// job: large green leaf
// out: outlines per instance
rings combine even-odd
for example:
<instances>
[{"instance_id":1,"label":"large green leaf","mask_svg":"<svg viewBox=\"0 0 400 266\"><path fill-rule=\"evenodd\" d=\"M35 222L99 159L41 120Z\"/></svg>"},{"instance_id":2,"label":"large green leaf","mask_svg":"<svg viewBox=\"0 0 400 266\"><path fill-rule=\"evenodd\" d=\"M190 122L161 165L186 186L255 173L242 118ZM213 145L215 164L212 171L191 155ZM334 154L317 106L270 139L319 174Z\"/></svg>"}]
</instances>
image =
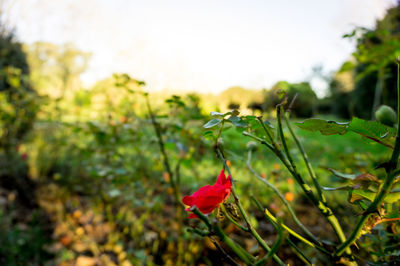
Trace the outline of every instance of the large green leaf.
<instances>
[{"instance_id":1,"label":"large green leaf","mask_svg":"<svg viewBox=\"0 0 400 266\"><path fill-rule=\"evenodd\" d=\"M353 118L351 122L348 127L348 131L354 132L388 147L393 148L396 132L394 128L388 127L378 122L374 121L368 121L357 118Z\"/></svg>"},{"instance_id":2,"label":"large green leaf","mask_svg":"<svg viewBox=\"0 0 400 266\"><path fill-rule=\"evenodd\" d=\"M342 135L350 131L360 135L378 143L387 147L393 148L396 134L396 130L393 128L384 125L376 121L368 121L361 119L357 118L353 118L351 122L346 123L342 123L320 119L308 119L300 123L297 123L297 126L305 130L314 132L318 131L324 135L331 135L338 134Z\"/></svg>"},{"instance_id":3,"label":"large green leaf","mask_svg":"<svg viewBox=\"0 0 400 266\"><path fill-rule=\"evenodd\" d=\"M297 123L297 126L303 129L314 132L317 131L324 135L344 134L347 133L346 128L348 124L349 123L340 123L333 121L329 121L321 119L316 119L312 118L314 119L308 119L304 121L301 123Z\"/></svg>"}]
</instances>

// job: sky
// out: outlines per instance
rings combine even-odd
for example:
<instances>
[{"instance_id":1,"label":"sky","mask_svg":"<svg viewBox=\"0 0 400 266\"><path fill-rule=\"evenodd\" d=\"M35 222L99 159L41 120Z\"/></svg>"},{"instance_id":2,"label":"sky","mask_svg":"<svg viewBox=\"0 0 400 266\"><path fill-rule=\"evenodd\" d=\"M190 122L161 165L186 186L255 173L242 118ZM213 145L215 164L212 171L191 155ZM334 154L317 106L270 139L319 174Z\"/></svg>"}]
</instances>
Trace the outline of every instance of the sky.
<instances>
[{"instance_id":1,"label":"sky","mask_svg":"<svg viewBox=\"0 0 400 266\"><path fill-rule=\"evenodd\" d=\"M128 0L2 0L9 9L7 15L10 24L14 26L19 40L29 44L38 41L44 41L58 44L71 43L84 51L93 53L88 69L82 76L85 85L88 86L117 72L128 73L134 78L146 81L149 90L168 89L218 93L232 86L241 86L254 89L268 88L278 81L300 82L310 78L313 67L322 65L325 73L330 73L338 69L343 62L349 58L354 48L354 43L342 38L343 34L348 33L356 26L374 27L376 19L383 17L386 9L394 5L396 0L279 0L196 0L148 0L144 1ZM323 96L327 85L315 78L312 83L318 95Z\"/></svg>"}]
</instances>

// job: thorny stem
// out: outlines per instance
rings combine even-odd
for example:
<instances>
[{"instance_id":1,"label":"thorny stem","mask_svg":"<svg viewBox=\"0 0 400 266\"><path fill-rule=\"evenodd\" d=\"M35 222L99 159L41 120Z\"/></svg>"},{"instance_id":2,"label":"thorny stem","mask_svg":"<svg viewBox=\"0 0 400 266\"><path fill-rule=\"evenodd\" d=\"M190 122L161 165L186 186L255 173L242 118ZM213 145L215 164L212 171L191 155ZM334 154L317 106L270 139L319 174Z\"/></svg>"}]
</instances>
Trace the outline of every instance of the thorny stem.
<instances>
[{"instance_id":1,"label":"thorny stem","mask_svg":"<svg viewBox=\"0 0 400 266\"><path fill-rule=\"evenodd\" d=\"M276 231L278 232L278 238L274 243L271 248L271 249L264 257L254 264L254 265L258 266L259 265L263 265L268 262L268 261L279 249L283 241L286 237L286 235L282 232L284 231L280 229Z\"/></svg>"},{"instance_id":2,"label":"thorny stem","mask_svg":"<svg viewBox=\"0 0 400 266\"><path fill-rule=\"evenodd\" d=\"M342 243L346 241L346 238L340 225L336 217L331 210L325 203L318 199L308 184L306 184L304 180L297 170L293 161L291 165L291 163L287 161L279 147L279 146L272 137L269 137L271 142L274 149L273 151L286 167L301 187L305 194L310 200L319 210L326 218L331 225L339 240ZM264 124L261 117L257 117L264 130L267 134L267 136L271 136L268 130ZM351 254L351 250L349 248L345 250L347 254ZM244 135L249 135L248 133Z\"/></svg>"},{"instance_id":3,"label":"thorny stem","mask_svg":"<svg viewBox=\"0 0 400 266\"><path fill-rule=\"evenodd\" d=\"M218 242L217 240L212 237L209 237L210 239L217 248L223 255L224 253L225 258L229 261L231 265L235 265L239 266L239 265L230 255L225 252L225 251Z\"/></svg>"},{"instance_id":4,"label":"thorny stem","mask_svg":"<svg viewBox=\"0 0 400 266\"><path fill-rule=\"evenodd\" d=\"M228 219L228 220L243 231L248 232L249 232L249 229L241 225L232 218L226 210L224 205L222 203L220 208L221 208L224 214Z\"/></svg>"},{"instance_id":5,"label":"thorny stem","mask_svg":"<svg viewBox=\"0 0 400 266\"><path fill-rule=\"evenodd\" d=\"M247 167L254 176L273 190L278 196L281 200L282 202L287 208L294 221L302 230L308 237L310 237L315 244L322 246L322 245L318 239L303 225L296 215L294 211L289 204L282 193L272 184L265 179L258 175L255 171L251 166L251 160L252 152L250 149L248 152L248 159L246 163Z\"/></svg>"},{"instance_id":6,"label":"thorny stem","mask_svg":"<svg viewBox=\"0 0 400 266\"><path fill-rule=\"evenodd\" d=\"M281 105L277 105L276 110L277 114L278 130L278 134L284 148L285 153L287 158L288 158L290 164L293 168L295 170L296 165L295 167L294 161L290 153L287 145L285 136L284 136L282 124L281 119Z\"/></svg>"},{"instance_id":7,"label":"thorny stem","mask_svg":"<svg viewBox=\"0 0 400 266\"><path fill-rule=\"evenodd\" d=\"M238 207L241 214L246 224L248 229L263 249L269 252L271 249L261 237L254 228L251 224L246 212L237 195L235 189L234 182L232 182L231 193L234 198L235 202ZM233 178L229 167L226 162L226 160L222 154L218 146L217 145L216 150L217 154L223 163L231 178ZM279 265L285 265L281 260L275 253L272 257Z\"/></svg>"},{"instance_id":8,"label":"thorny stem","mask_svg":"<svg viewBox=\"0 0 400 266\"><path fill-rule=\"evenodd\" d=\"M290 234L309 246L317 249L326 254L331 254L326 250L320 245L316 244L315 244L306 239L284 224L283 223L279 226L284 229ZM251 198L259 210L264 213L266 219L270 221L273 225L278 223L278 219L272 215L272 214L268 209L263 207L257 199L253 197L251 197Z\"/></svg>"},{"instance_id":9,"label":"thorny stem","mask_svg":"<svg viewBox=\"0 0 400 266\"><path fill-rule=\"evenodd\" d=\"M388 193L389 193L396 178L400 172L400 170L396 170L398 166L398 161L400 153L400 65L397 60L397 120L397 132L395 142L395 146L393 150L389 165L387 170L388 174L380 190L374 200L369 206L362 216L359 220L355 228L352 233L346 241L341 245L336 250L335 254L339 256L343 253L343 251L351 245L360 237L363 227L367 221L370 216L375 212L381 204Z\"/></svg>"},{"instance_id":10,"label":"thorny stem","mask_svg":"<svg viewBox=\"0 0 400 266\"><path fill-rule=\"evenodd\" d=\"M192 206L191 210L199 219L203 221L211 233L216 235L217 236L241 259L248 265L251 265L255 260L256 259L239 245L235 243L232 239L227 236L222 229L218 224L216 221L212 222L202 213L199 211L197 207L193 206Z\"/></svg>"},{"instance_id":11,"label":"thorny stem","mask_svg":"<svg viewBox=\"0 0 400 266\"><path fill-rule=\"evenodd\" d=\"M259 210L263 213L265 218L270 222L277 232L278 232L282 229L275 223L275 220L269 219L271 218L264 213L264 209L257 199L255 197L251 196L251 199L255 204ZM289 237L286 239L289 245L294 249L294 253L303 261L307 264L311 265L311 262L290 239L290 237Z\"/></svg>"},{"instance_id":12,"label":"thorny stem","mask_svg":"<svg viewBox=\"0 0 400 266\"><path fill-rule=\"evenodd\" d=\"M326 203L326 200L323 194L322 189L319 183L318 182L317 177L310 162L306 152L305 151L303 146L297 137L292 128L289 121L288 116L285 112L283 116L290 133L292 136L301 154L306 165L308 171L313 182L315 187L316 187L317 191L319 197L322 202Z\"/></svg>"},{"instance_id":13,"label":"thorny stem","mask_svg":"<svg viewBox=\"0 0 400 266\"><path fill-rule=\"evenodd\" d=\"M311 261L305 255L295 244L295 243L290 240L290 238L287 238L287 240L288 244L292 247L292 251L306 264L309 265L313 265Z\"/></svg>"}]
</instances>

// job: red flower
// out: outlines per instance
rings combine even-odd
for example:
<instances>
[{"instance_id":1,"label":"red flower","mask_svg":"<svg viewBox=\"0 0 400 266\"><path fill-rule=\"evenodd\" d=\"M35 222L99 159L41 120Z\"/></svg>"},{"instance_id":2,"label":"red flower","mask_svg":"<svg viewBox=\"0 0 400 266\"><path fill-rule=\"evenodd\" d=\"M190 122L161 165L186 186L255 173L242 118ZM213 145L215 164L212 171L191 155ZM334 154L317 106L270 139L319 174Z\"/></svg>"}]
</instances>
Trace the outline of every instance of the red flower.
<instances>
[{"instance_id":1,"label":"red flower","mask_svg":"<svg viewBox=\"0 0 400 266\"><path fill-rule=\"evenodd\" d=\"M181 201L186 205L191 206L185 210L190 212L190 207L195 206L199 209L202 213L207 214L211 213L218 205L224 201L229 197L231 188L231 179L230 175L226 178L223 169L219 175L217 181L214 185L207 185L202 187L190 196L184 196ZM197 218L197 216L193 213L189 215L189 218Z\"/></svg>"}]
</instances>

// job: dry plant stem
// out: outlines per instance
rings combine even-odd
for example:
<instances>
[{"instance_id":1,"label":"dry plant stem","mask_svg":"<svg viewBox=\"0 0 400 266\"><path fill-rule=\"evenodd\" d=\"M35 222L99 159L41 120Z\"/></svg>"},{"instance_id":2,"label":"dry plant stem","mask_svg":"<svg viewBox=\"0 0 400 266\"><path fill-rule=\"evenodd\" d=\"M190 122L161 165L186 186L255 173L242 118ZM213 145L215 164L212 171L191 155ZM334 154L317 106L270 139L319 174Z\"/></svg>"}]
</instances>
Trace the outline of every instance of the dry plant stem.
<instances>
[{"instance_id":1,"label":"dry plant stem","mask_svg":"<svg viewBox=\"0 0 400 266\"><path fill-rule=\"evenodd\" d=\"M212 237L209 237L210 239L217 248L223 255L224 253L225 258L229 261L231 265L235 265L239 266L239 264L230 256L225 251L218 242L217 240Z\"/></svg>"},{"instance_id":2,"label":"dry plant stem","mask_svg":"<svg viewBox=\"0 0 400 266\"><path fill-rule=\"evenodd\" d=\"M254 265L258 266L259 265L265 265L268 261L279 249L283 241L286 237L286 236L281 229L278 228L277 233L278 231L278 239L276 240L271 248L271 249L264 257L254 264Z\"/></svg>"},{"instance_id":3,"label":"dry plant stem","mask_svg":"<svg viewBox=\"0 0 400 266\"><path fill-rule=\"evenodd\" d=\"M234 182L232 182L231 193L234 198L235 202L238 207L241 214L246 224L248 229L253 236L257 241L263 249L269 252L271 249L256 231L253 226L252 226L245 210L240 201L240 200L237 195L235 189ZM226 163L226 160L222 154L218 146L217 145L216 150L217 154L223 163L231 178L233 178L229 167ZM281 260L275 253L272 258L280 265L285 265Z\"/></svg>"},{"instance_id":4,"label":"dry plant stem","mask_svg":"<svg viewBox=\"0 0 400 266\"><path fill-rule=\"evenodd\" d=\"M176 218L178 223L179 229L177 229L181 232L183 227L182 212L181 204L180 199L180 195L179 182L179 165L180 161L176 166L177 182L175 182L175 178L170 165L168 156L166 152L164 143L162 137L162 133L159 125L156 120L154 113L151 107L149 99L148 94L144 94L149 115L155 132L157 137L157 141L163 158L163 163L166 170L169 176L169 183L173 190L175 199L176 211ZM182 234L179 234L178 239L178 248L177 246L178 254L177 265L181 265L184 251L183 240Z\"/></svg>"},{"instance_id":5,"label":"dry plant stem","mask_svg":"<svg viewBox=\"0 0 400 266\"><path fill-rule=\"evenodd\" d=\"M279 150L275 152L278 157L284 164L295 179L301 187L306 195L311 201L319 210L326 218L331 225L339 240L342 243L346 241L346 239L342 229L336 217L331 210L325 203L318 199L314 193L311 189L309 185L307 185L302 177L298 172L294 163L291 159L289 163L288 163L283 156L278 156L283 153L279 148L279 145L277 145L272 137L269 139L272 143L274 148ZM268 130L264 124L261 117L257 117L264 130L268 136L271 136ZM346 254L351 254L351 249L346 249ZM281 132L281 139L284 139L284 137L281 129L278 131ZM286 142L282 144L286 145ZM288 164L290 165L288 168Z\"/></svg>"},{"instance_id":6,"label":"dry plant stem","mask_svg":"<svg viewBox=\"0 0 400 266\"><path fill-rule=\"evenodd\" d=\"M150 115L151 122L152 124L157 137L157 141L163 158L163 162L165 169L167 172L169 176L169 181L170 185L174 191L175 198L177 207L179 204L180 206L180 193L178 188L170 165L168 156L166 152L164 143L162 138L162 134L159 125L156 120L149 101L148 95L145 95L146 103L149 115Z\"/></svg>"},{"instance_id":7,"label":"dry plant stem","mask_svg":"<svg viewBox=\"0 0 400 266\"><path fill-rule=\"evenodd\" d=\"M278 196L282 202L286 207L288 210L294 221L311 240L316 244L322 246L322 245L318 239L303 225L296 215L294 211L289 204L282 193L272 184L265 179L258 175L255 171L251 166L250 162L251 162L252 151L250 149L248 152L248 159L246 163L247 167L250 171L255 177L273 190Z\"/></svg>"},{"instance_id":8,"label":"dry plant stem","mask_svg":"<svg viewBox=\"0 0 400 266\"><path fill-rule=\"evenodd\" d=\"M351 245L360 237L362 229L369 217L375 212L377 212L378 207L379 207L388 193L390 193L393 184L400 172L397 168L398 166L398 161L400 153L400 66L398 61L397 63L397 119L398 117L397 125L398 125L395 143L395 147L394 147L387 171L388 174L382 186L374 200L363 214L352 233L349 237L343 244L339 246L336 252L336 255L340 256L346 248L347 248Z\"/></svg>"},{"instance_id":9,"label":"dry plant stem","mask_svg":"<svg viewBox=\"0 0 400 266\"><path fill-rule=\"evenodd\" d=\"M240 246L237 244L225 234L221 227L218 225L217 221L211 222L204 214L199 211L197 207L193 206L191 209L192 212L197 215L198 218L203 221L211 233L216 235L217 236L242 260L248 265L252 265L255 261L255 258Z\"/></svg>"},{"instance_id":10,"label":"dry plant stem","mask_svg":"<svg viewBox=\"0 0 400 266\"><path fill-rule=\"evenodd\" d=\"M307 265L313 265L311 261L311 260L308 259L304 254L290 239L291 238L287 238L287 241L292 248L292 251Z\"/></svg>"}]
</instances>

